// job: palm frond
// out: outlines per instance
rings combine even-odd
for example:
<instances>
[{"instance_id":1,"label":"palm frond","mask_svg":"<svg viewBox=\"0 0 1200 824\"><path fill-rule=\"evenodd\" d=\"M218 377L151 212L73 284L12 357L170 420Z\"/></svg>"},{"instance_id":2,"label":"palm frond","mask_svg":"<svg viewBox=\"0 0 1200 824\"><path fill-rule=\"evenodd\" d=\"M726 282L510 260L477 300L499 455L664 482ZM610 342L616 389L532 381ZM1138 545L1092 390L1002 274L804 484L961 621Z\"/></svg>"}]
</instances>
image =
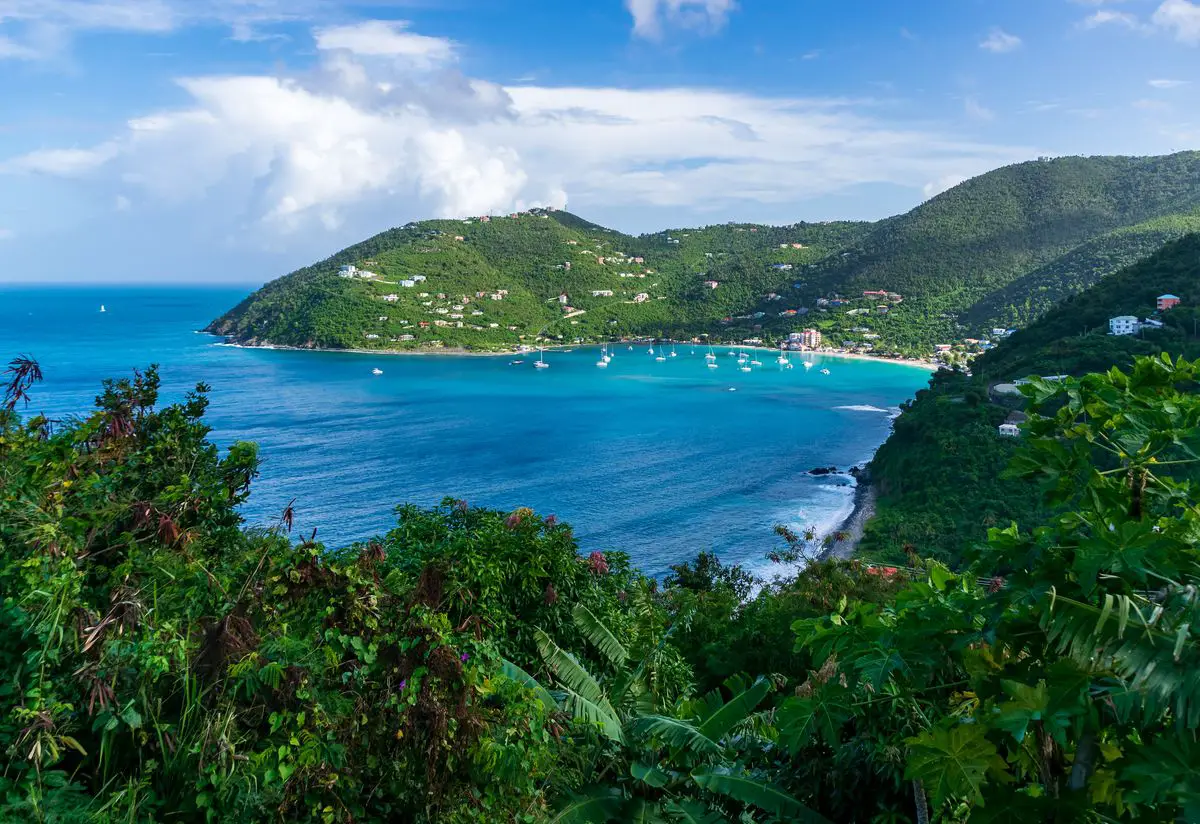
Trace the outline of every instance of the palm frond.
<instances>
[{"instance_id":1,"label":"palm frond","mask_svg":"<svg viewBox=\"0 0 1200 824\"><path fill-rule=\"evenodd\" d=\"M532 676L520 667L506 659L502 659L500 671L502 675L530 690L543 705L548 712L553 712L559 709L558 704L548 690L544 687Z\"/></svg>"},{"instance_id":2,"label":"palm frond","mask_svg":"<svg viewBox=\"0 0 1200 824\"><path fill-rule=\"evenodd\" d=\"M715 771L699 771L691 774L696 784L707 791L719 794L752 806L790 821L805 824L833 824L829 820L802 804L790 795L771 785L740 775Z\"/></svg>"},{"instance_id":3,"label":"palm frond","mask_svg":"<svg viewBox=\"0 0 1200 824\"><path fill-rule=\"evenodd\" d=\"M577 626L591 644L614 666L619 668L623 666L629 657L629 652L612 633L607 626L590 611L585 605L580 604L573 607L572 616Z\"/></svg>"}]
</instances>

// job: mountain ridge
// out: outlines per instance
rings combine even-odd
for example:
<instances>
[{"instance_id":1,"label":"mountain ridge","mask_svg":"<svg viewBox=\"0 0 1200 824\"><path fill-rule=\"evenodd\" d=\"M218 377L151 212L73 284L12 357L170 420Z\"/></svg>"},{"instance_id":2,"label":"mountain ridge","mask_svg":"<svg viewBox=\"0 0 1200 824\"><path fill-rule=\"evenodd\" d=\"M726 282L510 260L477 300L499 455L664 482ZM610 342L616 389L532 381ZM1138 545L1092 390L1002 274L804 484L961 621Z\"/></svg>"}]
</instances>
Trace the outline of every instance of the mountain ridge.
<instances>
[{"instance_id":1,"label":"mountain ridge","mask_svg":"<svg viewBox=\"0 0 1200 824\"><path fill-rule=\"evenodd\" d=\"M591 223L571 213L545 209L496 216L420 221L383 232L270 283L209 325L208 331L242 342L329 348L456 348L500 351L538 340L589 341L632 335L771 340L812 325L834 346L881 353L927 356L935 344L986 339L991 326L1030 322L1052 305L1200 226L1200 151L1155 157L1069 157L1013 164L973 178L901 215L876 222L843 221L772 226L733 223L631 236ZM345 264L379 272L375 280L338 278L336 269ZM866 293L882 291L901 296L883 307ZM417 275L426 278L421 287L399 285Z\"/></svg>"}]
</instances>

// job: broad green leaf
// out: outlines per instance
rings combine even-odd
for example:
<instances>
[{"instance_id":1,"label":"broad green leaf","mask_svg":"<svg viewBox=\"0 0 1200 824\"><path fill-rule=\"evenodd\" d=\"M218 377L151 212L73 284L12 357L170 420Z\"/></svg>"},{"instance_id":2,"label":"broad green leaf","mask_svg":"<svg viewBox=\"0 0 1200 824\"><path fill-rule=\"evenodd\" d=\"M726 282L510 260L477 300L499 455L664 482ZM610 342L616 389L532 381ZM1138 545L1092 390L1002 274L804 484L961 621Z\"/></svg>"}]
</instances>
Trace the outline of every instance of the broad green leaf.
<instances>
[{"instance_id":1,"label":"broad green leaf","mask_svg":"<svg viewBox=\"0 0 1200 824\"><path fill-rule=\"evenodd\" d=\"M762 701L774 688L766 678L759 678L753 684L734 695L722 706L702 721L699 730L702 735L717 742L739 723L751 715Z\"/></svg>"},{"instance_id":2,"label":"broad green leaf","mask_svg":"<svg viewBox=\"0 0 1200 824\"><path fill-rule=\"evenodd\" d=\"M671 747L703 755L712 755L720 752L720 745L706 736L695 726L683 720L660 715L644 715L637 718L632 724L632 728L639 737L653 737L661 740Z\"/></svg>"},{"instance_id":3,"label":"broad green leaf","mask_svg":"<svg viewBox=\"0 0 1200 824\"><path fill-rule=\"evenodd\" d=\"M959 724L949 729L935 728L907 740L910 749L905 778L921 780L932 803L936 808L951 800L959 799L978 804L983 802L982 789L988 776L1001 784L1011 781L1006 765L994 745L985 736L986 730L981 726L973 724Z\"/></svg>"},{"instance_id":4,"label":"broad green leaf","mask_svg":"<svg viewBox=\"0 0 1200 824\"><path fill-rule=\"evenodd\" d=\"M711 810L703 803L691 799L682 801L668 800L665 804L665 809L671 819L680 824L727 824L727 820L719 813Z\"/></svg>"},{"instance_id":5,"label":"broad green leaf","mask_svg":"<svg viewBox=\"0 0 1200 824\"><path fill-rule=\"evenodd\" d=\"M610 663L619 668L623 666L628 659L629 654L625 646L620 643L605 624L583 605L579 604L574 607L572 614L574 621L584 635L604 656Z\"/></svg>"},{"instance_id":6,"label":"broad green leaf","mask_svg":"<svg viewBox=\"0 0 1200 824\"><path fill-rule=\"evenodd\" d=\"M632 762L630 769L631 775L639 781L655 788L663 788L669 781L669 776L655 765L646 764L639 762Z\"/></svg>"},{"instance_id":7,"label":"broad green leaf","mask_svg":"<svg viewBox=\"0 0 1200 824\"><path fill-rule=\"evenodd\" d=\"M699 771L691 774L696 784L705 790L725 796L784 818L789 821L804 824L832 824L828 820L776 787L744 776L714 771Z\"/></svg>"},{"instance_id":8,"label":"broad green leaf","mask_svg":"<svg viewBox=\"0 0 1200 824\"><path fill-rule=\"evenodd\" d=\"M515 664L506 659L502 659L500 671L506 677L520 684L533 692L548 712L553 712L559 709L558 705L551 694L532 676Z\"/></svg>"},{"instance_id":9,"label":"broad green leaf","mask_svg":"<svg viewBox=\"0 0 1200 824\"><path fill-rule=\"evenodd\" d=\"M606 787L596 787L585 795L573 798L559 808L550 820L551 824L605 824L617 817L621 804L621 796L613 789Z\"/></svg>"}]
</instances>

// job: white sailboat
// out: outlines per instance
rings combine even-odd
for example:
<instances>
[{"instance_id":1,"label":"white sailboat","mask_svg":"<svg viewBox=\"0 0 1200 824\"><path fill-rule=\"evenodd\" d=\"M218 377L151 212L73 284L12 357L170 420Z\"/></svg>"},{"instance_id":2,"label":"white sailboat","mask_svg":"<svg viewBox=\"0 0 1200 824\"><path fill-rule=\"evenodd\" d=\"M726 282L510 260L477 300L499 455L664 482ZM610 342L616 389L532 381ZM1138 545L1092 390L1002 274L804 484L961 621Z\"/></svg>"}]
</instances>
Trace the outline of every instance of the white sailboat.
<instances>
[{"instance_id":1,"label":"white sailboat","mask_svg":"<svg viewBox=\"0 0 1200 824\"><path fill-rule=\"evenodd\" d=\"M677 357L676 348L674 343L672 343L671 353L670 351L669 357L673 358Z\"/></svg>"},{"instance_id":2,"label":"white sailboat","mask_svg":"<svg viewBox=\"0 0 1200 824\"><path fill-rule=\"evenodd\" d=\"M655 359L656 362L665 362L667 359L665 352L660 345L659 355ZM653 352L653 348L649 351Z\"/></svg>"},{"instance_id":3,"label":"white sailboat","mask_svg":"<svg viewBox=\"0 0 1200 824\"><path fill-rule=\"evenodd\" d=\"M372 374L375 375L382 375L383 373L382 369L377 368L373 368L372 370Z\"/></svg>"},{"instance_id":4,"label":"white sailboat","mask_svg":"<svg viewBox=\"0 0 1200 824\"><path fill-rule=\"evenodd\" d=\"M99 309L99 312L104 313L106 312L106 307L102 304Z\"/></svg>"},{"instance_id":5,"label":"white sailboat","mask_svg":"<svg viewBox=\"0 0 1200 824\"><path fill-rule=\"evenodd\" d=\"M602 346L601 356L595 365L599 368L607 368L609 361L609 357L607 353L607 346L606 344Z\"/></svg>"},{"instance_id":6,"label":"white sailboat","mask_svg":"<svg viewBox=\"0 0 1200 824\"><path fill-rule=\"evenodd\" d=\"M544 369L549 368L550 365L544 361L544 348L539 345L539 356L538 360L534 363L535 368L540 369Z\"/></svg>"},{"instance_id":7,"label":"white sailboat","mask_svg":"<svg viewBox=\"0 0 1200 824\"><path fill-rule=\"evenodd\" d=\"M786 366L790 365L790 361L787 356L786 350L781 343L780 351L780 355L777 359L777 363L782 366Z\"/></svg>"},{"instance_id":8,"label":"white sailboat","mask_svg":"<svg viewBox=\"0 0 1200 824\"><path fill-rule=\"evenodd\" d=\"M814 366L813 362L809 361L805 361L803 364L805 368L806 369L810 369Z\"/></svg>"},{"instance_id":9,"label":"white sailboat","mask_svg":"<svg viewBox=\"0 0 1200 824\"><path fill-rule=\"evenodd\" d=\"M819 371L824 375L828 375L830 374L830 370L826 368L823 368Z\"/></svg>"}]
</instances>

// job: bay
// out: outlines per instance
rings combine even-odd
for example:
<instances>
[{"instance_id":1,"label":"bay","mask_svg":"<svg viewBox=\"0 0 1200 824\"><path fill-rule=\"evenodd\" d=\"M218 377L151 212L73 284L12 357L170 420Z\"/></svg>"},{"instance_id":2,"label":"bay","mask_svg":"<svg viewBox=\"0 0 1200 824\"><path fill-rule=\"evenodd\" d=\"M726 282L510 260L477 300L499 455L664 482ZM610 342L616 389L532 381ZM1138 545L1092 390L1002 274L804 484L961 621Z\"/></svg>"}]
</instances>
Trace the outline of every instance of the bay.
<instances>
[{"instance_id":1,"label":"bay","mask_svg":"<svg viewBox=\"0 0 1200 824\"><path fill-rule=\"evenodd\" d=\"M572 523L584 551L622 549L647 573L656 575L704 549L761 571L766 553L779 545L775 524L831 532L852 509L852 480L844 476L811 477L809 468L863 464L886 437L896 408L927 383L928 373L911 366L813 355L814 368L780 369L773 353L761 352L762 367L746 374L719 348L719 369L709 370L700 347L676 346L676 357L658 363L644 345L617 348L608 369L596 368L596 348L547 352L550 369L533 369L534 355L513 366L513 357L395 356L237 348L195 331L249 294L250 288L89 286L0 286L0 361L25 353L38 359L45 374L28 410L57 418L87 413L104 377L119 377L155 362L160 365L164 402L178 400L199 381L212 387L209 421L215 442L256 441L263 464L244 515L249 523L270 523L294 497L297 530L335 546L368 538L395 524L394 507L405 501L429 506L448 496L507 510L523 505Z\"/></svg>"}]
</instances>

